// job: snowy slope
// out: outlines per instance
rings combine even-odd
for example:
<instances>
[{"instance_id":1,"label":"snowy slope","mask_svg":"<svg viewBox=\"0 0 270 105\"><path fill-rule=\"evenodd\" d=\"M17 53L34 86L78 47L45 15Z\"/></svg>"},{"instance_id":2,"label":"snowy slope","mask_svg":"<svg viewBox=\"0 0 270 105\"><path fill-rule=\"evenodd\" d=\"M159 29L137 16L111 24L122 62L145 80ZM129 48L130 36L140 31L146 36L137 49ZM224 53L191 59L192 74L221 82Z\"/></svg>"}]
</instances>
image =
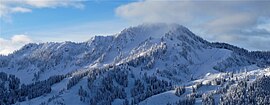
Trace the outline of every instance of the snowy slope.
<instances>
[{"instance_id":1,"label":"snowy slope","mask_svg":"<svg viewBox=\"0 0 270 105\"><path fill-rule=\"evenodd\" d=\"M48 84L51 90L47 93L41 93L29 99L29 94L24 95L25 100L21 101L14 97L15 102L22 104L52 104L64 104L68 105L81 104L106 104L110 103L115 104L137 104L146 105L150 104L161 105L169 103L174 103L180 99L185 99L185 96L192 95L192 86L200 82L205 85L196 91L200 92L198 93L215 91L224 86L208 85L210 81L216 81L216 78L223 78L227 79L230 73L241 76L245 70L252 77L261 76L266 70L259 69L270 65L270 56L269 52L251 52L231 45L220 43L211 43L197 36L185 27L177 24L166 24L160 23L158 24L143 24L138 26L125 29L116 35L110 36L96 36L85 42L79 43L70 42L56 43L52 42L37 44L34 43L26 45L19 50L7 56L0 56L0 72L16 76L20 81L20 85L25 84L32 88L41 84ZM175 95L175 87L184 86L188 90L183 96L179 97ZM0 78L1 82L5 84L9 84L13 82ZM202 104L202 99L197 97L195 104ZM20 86L13 91L23 91ZM220 93L214 95L215 98L220 98ZM12 86L8 86L3 89L6 90ZM56 75L60 77L51 77ZM4 94L0 92L0 96Z\"/></svg>"}]
</instances>

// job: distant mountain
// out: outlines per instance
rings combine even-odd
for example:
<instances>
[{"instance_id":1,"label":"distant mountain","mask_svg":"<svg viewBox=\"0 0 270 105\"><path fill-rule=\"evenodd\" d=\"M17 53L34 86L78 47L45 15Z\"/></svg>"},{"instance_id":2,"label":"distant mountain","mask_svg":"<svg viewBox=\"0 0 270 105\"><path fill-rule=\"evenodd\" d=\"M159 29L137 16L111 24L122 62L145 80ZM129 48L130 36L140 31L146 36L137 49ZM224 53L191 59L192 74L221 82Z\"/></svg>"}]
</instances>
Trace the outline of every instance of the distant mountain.
<instances>
[{"instance_id":1,"label":"distant mountain","mask_svg":"<svg viewBox=\"0 0 270 105\"><path fill-rule=\"evenodd\" d=\"M51 104L56 105L61 104L72 105L77 104L108 105L113 104L117 105L122 104L126 105L133 104L152 104L147 102L148 99L153 105L162 104L180 104L184 102L188 104L210 102L214 93L210 95L198 96L191 96L199 94L196 90L205 85L210 86L209 91L219 89L216 87L225 87L216 82L212 87L211 81L218 82L222 81L226 84L231 83L226 87L230 87L238 82L232 83L229 81L237 81L244 80L229 76L233 75L246 76L244 72L250 75L261 76L267 69L270 65L270 52L250 51L229 44L216 42L209 42L197 36L185 27L177 24L166 24L161 23L157 24L143 24L138 26L125 29L116 35L110 36L96 36L85 42L80 43L70 42L57 43L51 42L38 44L32 43L26 45L19 50L7 56L0 56L0 105L20 103L21 104L39 104L44 105ZM171 99L165 100L156 100L162 103L155 103L155 97L158 99L161 97L172 97ZM203 83L203 81L209 80L210 84ZM217 94L225 94L225 90ZM213 103L223 103L217 100ZM260 73L254 74L255 70ZM192 91L189 95L187 91ZM206 77L214 77L209 79ZM219 95L217 98L223 97Z\"/></svg>"}]
</instances>

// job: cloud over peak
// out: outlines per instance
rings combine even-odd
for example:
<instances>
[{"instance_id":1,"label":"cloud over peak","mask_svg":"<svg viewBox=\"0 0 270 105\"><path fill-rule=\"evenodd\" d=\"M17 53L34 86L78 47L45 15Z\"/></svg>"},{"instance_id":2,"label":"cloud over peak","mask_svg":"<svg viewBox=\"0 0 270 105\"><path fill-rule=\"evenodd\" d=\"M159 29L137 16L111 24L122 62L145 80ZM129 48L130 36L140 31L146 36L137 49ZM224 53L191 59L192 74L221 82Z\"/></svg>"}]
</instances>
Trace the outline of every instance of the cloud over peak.
<instances>
[{"instance_id":1,"label":"cloud over peak","mask_svg":"<svg viewBox=\"0 0 270 105\"><path fill-rule=\"evenodd\" d=\"M264 37L270 43L270 35L269 29L270 21L259 22L263 19L266 20L270 20L270 1L256 1L251 0L245 1L246 0L234 1L199 1L195 0L173 1L162 1L144 0L122 5L115 10L116 15L122 18L135 23L146 22L155 22L176 23L184 25L190 28L203 37L211 41L221 41L226 42L250 49L257 49L249 44L257 44L261 43L260 40L254 41L247 43L245 39L251 40L255 37ZM260 46L266 50L270 50L270 48L266 46ZM198 32L195 30L199 30ZM241 45L238 43L242 43Z\"/></svg>"}]
</instances>

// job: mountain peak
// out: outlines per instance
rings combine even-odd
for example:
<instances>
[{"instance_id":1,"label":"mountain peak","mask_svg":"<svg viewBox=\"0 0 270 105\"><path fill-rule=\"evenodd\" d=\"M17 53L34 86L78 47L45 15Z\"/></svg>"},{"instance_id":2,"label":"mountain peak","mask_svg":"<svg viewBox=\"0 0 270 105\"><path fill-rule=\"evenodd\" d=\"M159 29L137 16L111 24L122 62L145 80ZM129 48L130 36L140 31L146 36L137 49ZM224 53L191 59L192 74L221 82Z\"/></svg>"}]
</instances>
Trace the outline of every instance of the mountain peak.
<instances>
[{"instance_id":1,"label":"mountain peak","mask_svg":"<svg viewBox=\"0 0 270 105\"><path fill-rule=\"evenodd\" d=\"M150 37L155 38L160 38L164 36L168 33L171 32L180 34L179 33L193 34L189 29L181 25L173 23L172 24L164 23L145 23L143 24L125 29L122 31L121 32L118 36L122 36L122 35L126 37L134 37L132 38L138 37L143 38L141 37L148 38Z\"/></svg>"},{"instance_id":2,"label":"mountain peak","mask_svg":"<svg viewBox=\"0 0 270 105\"><path fill-rule=\"evenodd\" d=\"M234 92L234 86L238 86L237 89L245 86L240 85L245 80L255 81L256 77L267 76L264 74L269 74L270 70L250 71L249 70L266 67L270 65L270 52L251 52L223 43L210 43L197 36L183 26L175 24L154 23L156 24L143 24L138 26L125 29L118 36L95 36L88 41L83 43L65 42L58 43L52 42L36 44L34 43L26 45L21 49L10 55L6 56L0 56L0 105L11 104L29 104L33 105L42 104L49 104L51 105L60 103L68 105L81 104L99 105L100 104L120 104L124 102L125 105L131 103L143 105L148 104L154 105L158 104L162 105L173 102L182 102L182 98L189 97L194 99L193 103L197 100L205 100L200 97L196 97L192 95L197 93L206 95L214 91L220 91L213 94L216 96L225 97L214 102L223 103L222 99L226 100L224 104L228 104L226 99L232 99L231 97L226 98L230 91ZM162 104L152 102L163 98L169 96ZM238 70L246 70L243 72L235 73ZM193 89L182 90L191 87L196 87ZM246 86L253 86L253 84L249 84ZM240 94L236 93L232 97ZM187 101L183 101L185 105ZM260 83L268 83L264 82L257 82ZM70 99L73 99L70 104ZM56 97L61 96L61 98Z\"/></svg>"}]
</instances>

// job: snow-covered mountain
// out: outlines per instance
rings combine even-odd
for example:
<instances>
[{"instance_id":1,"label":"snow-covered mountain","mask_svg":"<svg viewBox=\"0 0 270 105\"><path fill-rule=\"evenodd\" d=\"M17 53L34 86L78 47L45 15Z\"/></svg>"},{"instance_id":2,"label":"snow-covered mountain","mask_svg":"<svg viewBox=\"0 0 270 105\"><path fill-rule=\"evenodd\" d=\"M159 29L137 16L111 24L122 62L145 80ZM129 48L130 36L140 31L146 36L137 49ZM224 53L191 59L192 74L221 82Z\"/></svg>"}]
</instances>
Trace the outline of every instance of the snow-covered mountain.
<instances>
[{"instance_id":1,"label":"snow-covered mountain","mask_svg":"<svg viewBox=\"0 0 270 105\"><path fill-rule=\"evenodd\" d=\"M108 105L113 104L117 105L122 104L126 105L133 104L140 104L144 105L151 104L155 105L172 104L199 104L214 101L216 103L226 104L225 100L220 103L219 98L231 98L227 95L233 85L238 85L238 81L242 81L247 80L248 76L258 77L269 71L268 69L260 70L270 66L270 52L249 51L235 46L224 43L209 42L197 36L185 27L177 24L161 24L145 24L125 29L118 34L110 36L96 36L85 42L79 43L72 42L54 43L55 42L36 44L34 43L28 44L19 50L7 56L0 56L0 104L34 104L49 105L61 104L72 105L77 104ZM251 78L255 83L258 79ZM231 77L238 74L241 77ZM213 91L222 91L216 93ZM238 79L245 76L245 78ZM160 100L161 98L166 100Z\"/></svg>"}]
</instances>

